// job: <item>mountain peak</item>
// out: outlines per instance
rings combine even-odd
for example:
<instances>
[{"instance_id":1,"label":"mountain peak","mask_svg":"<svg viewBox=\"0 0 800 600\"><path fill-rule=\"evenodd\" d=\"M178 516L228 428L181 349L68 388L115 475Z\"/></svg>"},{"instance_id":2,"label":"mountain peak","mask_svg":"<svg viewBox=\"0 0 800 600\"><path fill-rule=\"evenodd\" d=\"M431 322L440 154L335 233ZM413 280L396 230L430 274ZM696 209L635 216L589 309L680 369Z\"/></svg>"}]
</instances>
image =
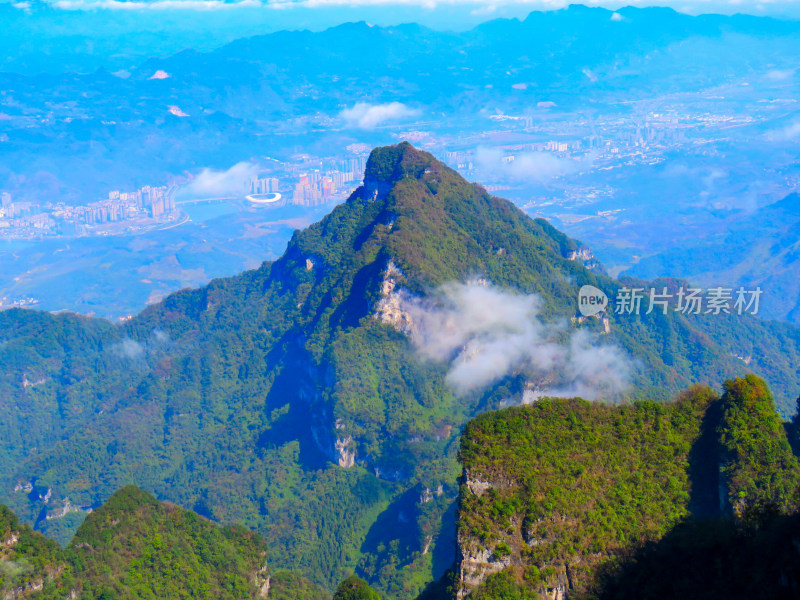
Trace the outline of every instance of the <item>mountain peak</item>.
<instances>
[{"instance_id":1,"label":"mountain peak","mask_svg":"<svg viewBox=\"0 0 800 600\"><path fill-rule=\"evenodd\" d=\"M364 179L364 185L371 194L378 190L378 195L382 196L396 183L406 177L420 178L428 168L435 164L442 164L429 153L419 150L406 141L395 145L378 147L371 152L366 165Z\"/></svg>"},{"instance_id":2,"label":"mountain peak","mask_svg":"<svg viewBox=\"0 0 800 600\"><path fill-rule=\"evenodd\" d=\"M319 222L296 236L290 246L287 256L276 268L285 277L285 267L292 264L303 272L312 265L350 269L352 264L373 265L368 271L378 273L389 259L402 270L412 291L420 291L450 280L463 280L479 275L499 285L536 291L534 282L542 278L533 274L532 262L535 256L542 262L560 269L567 253L563 247L569 240L544 221L531 219L511 202L491 195L482 187L471 183L429 153L404 143L373 149L366 166L363 186L356 190L348 200ZM558 285L566 298L571 293L564 280ZM529 278L520 273L531 273Z\"/></svg>"}]
</instances>

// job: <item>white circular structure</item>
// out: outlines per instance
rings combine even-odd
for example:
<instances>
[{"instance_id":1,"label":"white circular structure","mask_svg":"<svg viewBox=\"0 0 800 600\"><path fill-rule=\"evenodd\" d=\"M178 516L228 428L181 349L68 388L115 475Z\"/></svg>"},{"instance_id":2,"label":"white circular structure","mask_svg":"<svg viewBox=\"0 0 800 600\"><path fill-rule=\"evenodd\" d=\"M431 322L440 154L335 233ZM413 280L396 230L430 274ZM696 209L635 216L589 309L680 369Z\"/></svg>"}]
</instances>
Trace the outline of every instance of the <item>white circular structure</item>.
<instances>
[{"instance_id":1,"label":"white circular structure","mask_svg":"<svg viewBox=\"0 0 800 600\"><path fill-rule=\"evenodd\" d=\"M249 202L260 205L275 205L279 203L282 199L282 194L275 192L277 193L259 194L251 194L246 196L246 198Z\"/></svg>"}]
</instances>

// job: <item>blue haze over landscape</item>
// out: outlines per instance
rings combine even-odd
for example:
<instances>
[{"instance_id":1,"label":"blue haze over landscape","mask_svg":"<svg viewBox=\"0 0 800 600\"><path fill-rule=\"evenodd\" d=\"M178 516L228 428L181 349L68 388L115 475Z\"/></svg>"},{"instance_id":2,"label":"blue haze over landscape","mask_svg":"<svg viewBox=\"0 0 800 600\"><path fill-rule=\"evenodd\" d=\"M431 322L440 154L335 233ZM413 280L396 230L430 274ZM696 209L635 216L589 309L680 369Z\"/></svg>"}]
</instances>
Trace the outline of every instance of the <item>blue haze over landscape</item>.
<instances>
[{"instance_id":1,"label":"blue haze over landscape","mask_svg":"<svg viewBox=\"0 0 800 600\"><path fill-rule=\"evenodd\" d=\"M0 0L0 600L779 600L800 598L800 117L800 1L695 0L568 3L558 0Z\"/></svg>"}]
</instances>

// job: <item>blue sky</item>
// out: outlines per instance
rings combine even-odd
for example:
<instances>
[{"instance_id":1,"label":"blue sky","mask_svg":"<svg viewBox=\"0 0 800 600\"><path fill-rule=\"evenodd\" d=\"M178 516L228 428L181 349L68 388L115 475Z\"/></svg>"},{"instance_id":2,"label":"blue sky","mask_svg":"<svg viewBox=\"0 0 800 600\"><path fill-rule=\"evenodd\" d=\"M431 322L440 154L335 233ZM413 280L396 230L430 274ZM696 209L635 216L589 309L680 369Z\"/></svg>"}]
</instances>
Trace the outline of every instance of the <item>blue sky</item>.
<instances>
[{"instance_id":1,"label":"blue sky","mask_svg":"<svg viewBox=\"0 0 800 600\"><path fill-rule=\"evenodd\" d=\"M563 9L571 0L226 0L44 0L49 5L65 10L162 11L184 10L191 11L231 11L264 8L268 10L285 11L311 10L335 14L339 12L343 15L358 9L371 11L378 10L419 15L424 18L426 13L445 12L457 12L478 16L511 16L525 14L533 10ZM669 6L679 11L694 14L711 12L729 14L739 12L757 15L789 16L800 17L800 0L629 0L625 1L603 0L585 0L579 3L594 6L601 6L614 9L624 6ZM32 7L42 0L0 0L14 5L23 10Z\"/></svg>"}]
</instances>

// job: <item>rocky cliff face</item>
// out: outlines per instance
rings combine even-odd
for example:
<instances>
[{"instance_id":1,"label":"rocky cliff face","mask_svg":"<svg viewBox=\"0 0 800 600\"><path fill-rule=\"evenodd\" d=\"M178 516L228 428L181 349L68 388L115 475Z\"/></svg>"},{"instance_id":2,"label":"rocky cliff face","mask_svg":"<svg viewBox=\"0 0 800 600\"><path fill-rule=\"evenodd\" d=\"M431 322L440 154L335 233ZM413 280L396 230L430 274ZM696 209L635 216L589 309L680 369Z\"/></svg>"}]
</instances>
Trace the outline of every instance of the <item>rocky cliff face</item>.
<instances>
[{"instance_id":1,"label":"rocky cliff face","mask_svg":"<svg viewBox=\"0 0 800 600\"><path fill-rule=\"evenodd\" d=\"M458 584L456 594L456 599L461 600L484 582L488 576L501 571L511 565L511 556L497 556L490 544L481 543L463 529L459 530L457 541L458 545ZM462 476L462 500L464 500L464 495L480 497L495 486L492 482L474 478L465 470Z\"/></svg>"},{"instance_id":2,"label":"rocky cliff face","mask_svg":"<svg viewBox=\"0 0 800 600\"><path fill-rule=\"evenodd\" d=\"M253 586L256 591L256 598L259 600L267 600L269 597L271 583L271 579L268 567L265 565L257 570L253 579Z\"/></svg>"},{"instance_id":3,"label":"rocky cliff face","mask_svg":"<svg viewBox=\"0 0 800 600\"><path fill-rule=\"evenodd\" d=\"M580 244L575 247L565 251L564 255L568 260L572 260L580 263L588 269L596 273L605 275L606 273L605 269L600 261L595 256L590 247Z\"/></svg>"},{"instance_id":4,"label":"rocky cliff face","mask_svg":"<svg viewBox=\"0 0 800 600\"><path fill-rule=\"evenodd\" d=\"M458 546L456 599L461 600L467 597L486 582L489 577L509 569L524 569L526 549L535 547L548 542L527 529L524 519L513 516L501 536L491 536L478 538L464 527L460 527L457 540ZM466 468L462 476L461 498L462 506L500 490L507 492L518 484L503 477L497 480L486 480L486 475L471 474ZM547 578L536 585L535 591L542 597L551 600L565 600L570 587L569 576L569 565L565 563L548 564L549 573Z\"/></svg>"},{"instance_id":5,"label":"rocky cliff face","mask_svg":"<svg viewBox=\"0 0 800 600\"><path fill-rule=\"evenodd\" d=\"M404 334L411 335L416 327L412 316L405 307L406 294L399 285L399 280L403 278L403 273L391 259L383 273L383 278L380 284L380 298L375 307L374 317L382 323L388 324Z\"/></svg>"}]
</instances>

